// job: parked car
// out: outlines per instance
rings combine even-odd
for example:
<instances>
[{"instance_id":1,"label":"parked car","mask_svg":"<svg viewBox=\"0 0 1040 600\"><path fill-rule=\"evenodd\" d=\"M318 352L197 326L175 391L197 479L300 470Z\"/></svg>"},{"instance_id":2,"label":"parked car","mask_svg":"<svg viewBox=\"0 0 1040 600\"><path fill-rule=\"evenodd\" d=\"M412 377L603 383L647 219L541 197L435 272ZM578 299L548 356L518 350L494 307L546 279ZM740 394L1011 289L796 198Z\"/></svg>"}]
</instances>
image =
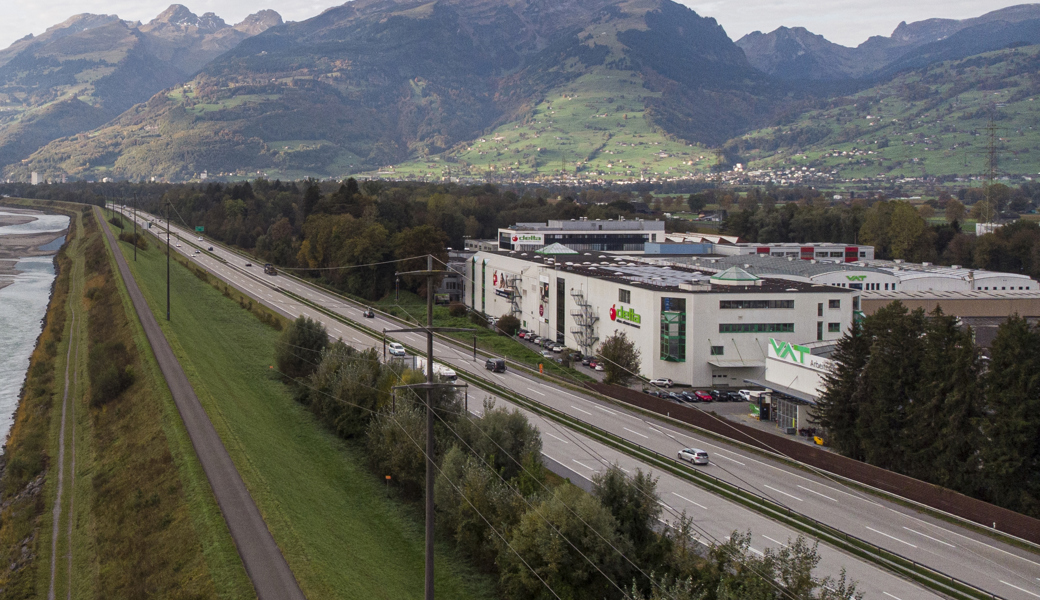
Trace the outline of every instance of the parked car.
<instances>
[{"instance_id":1,"label":"parked car","mask_svg":"<svg viewBox=\"0 0 1040 600\"><path fill-rule=\"evenodd\" d=\"M555 353L559 353L563 351L564 347L564 346L557 344L552 347L552 351Z\"/></svg>"},{"instance_id":2,"label":"parked car","mask_svg":"<svg viewBox=\"0 0 1040 600\"><path fill-rule=\"evenodd\" d=\"M682 394L675 392L661 392L662 396L666 398L671 399L679 403L683 403L685 400Z\"/></svg>"},{"instance_id":3,"label":"parked car","mask_svg":"<svg viewBox=\"0 0 1040 600\"><path fill-rule=\"evenodd\" d=\"M666 378L659 378L650 380L650 385L669 388L673 386L673 380Z\"/></svg>"},{"instance_id":4,"label":"parked car","mask_svg":"<svg viewBox=\"0 0 1040 600\"><path fill-rule=\"evenodd\" d=\"M542 338L536 335L532 338L528 338L528 341L532 341L531 342L536 344L540 343L540 342Z\"/></svg>"},{"instance_id":5,"label":"parked car","mask_svg":"<svg viewBox=\"0 0 1040 600\"><path fill-rule=\"evenodd\" d=\"M406 351L403 345L399 343L395 342L390 342L387 347L388 351L391 356L406 356Z\"/></svg>"},{"instance_id":6,"label":"parked car","mask_svg":"<svg viewBox=\"0 0 1040 600\"><path fill-rule=\"evenodd\" d=\"M707 392L702 390L698 390L694 392L694 396L701 402L712 402L713 400L712 396Z\"/></svg>"},{"instance_id":7,"label":"parked car","mask_svg":"<svg viewBox=\"0 0 1040 600\"><path fill-rule=\"evenodd\" d=\"M739 398L744 401L750 401L751 397L750 396L752 390L742 389L738 391Z\"/></svg>"},{"instance_id":8,"label":"parked car","mask_svg":"<svg viewBox=\"0 0 1040 600\"><path fill-rule=\"evenodd\" d=\"M505 372L506 368L506 364L504 359L498 358L488 358L485 363L485 368L490 371L495 372Z\"/></svg>"},{"instance_id":9,"label":"parked car","mask_svg":"<svg viewBox=\"0 0 1040 600\"><path fill-rule=\"evenodd\" d=\"M694 448L686 448L678 452L678 459L701 465L705 465L709 464L709 456L707 452L703 450Z\"/></svg>"},{"instance_id":10,"label":"parked car","mask_svg":"<svg viewBox=\"0 0 1040 600\"><path fill-rule=\"evenodd\" d=\"M581 360L581 364L584 366L590 366L590 363L594 362L589 357L585 357Z\"/></svg>"},{"instance_id":11,"label":"parked car","mask_svg":"<svg viewBox=\"0 0 1040 600\"><path fill-rule=\"evenodd\" d=\"M527 334L528 333L523 330L519 330L517 334L517 338L518 336L520 339L524 339Z\"/></svg>"},{"instance_id":12,"label":"parked car","mask_svg":"<svg viewBox=\"0 0 1040 600\"><path fill-rule=\"evenodd\" d=\"M664 393L657 390L645 390L645 391L648 395L656 397L659 397Z\"/></svg>"},{"instance_id":13,"label":"parked car","mask_svg":"<svg viewBox=\"0 0 1040 600\"><path fill-rule=\"evenodd\" d=\"M605 370L603 365L601 363L597 363L594 368L595 371L603 371Z\"/></svg>"},{"instance_id":14,"label":"parked car","mask_svg":"<svg viewBox=\"0 0 1040 600\"><path fill-rule=\"evenodd\" d=\"M543 350L540 355L545 358L551 358L553 355L551 351L547 350Z\"/></svg>"},{"instance_id":15,"label":"parked car","mask_svg":"<svg viewBox=\"0 0 1040 600\"><path fill-rule=\"evenodd\" d=\"M696 403L700 401L695 395L687 391L683 391L679 393L684 402L691 403Z\"/></svg>"}]
</instances>

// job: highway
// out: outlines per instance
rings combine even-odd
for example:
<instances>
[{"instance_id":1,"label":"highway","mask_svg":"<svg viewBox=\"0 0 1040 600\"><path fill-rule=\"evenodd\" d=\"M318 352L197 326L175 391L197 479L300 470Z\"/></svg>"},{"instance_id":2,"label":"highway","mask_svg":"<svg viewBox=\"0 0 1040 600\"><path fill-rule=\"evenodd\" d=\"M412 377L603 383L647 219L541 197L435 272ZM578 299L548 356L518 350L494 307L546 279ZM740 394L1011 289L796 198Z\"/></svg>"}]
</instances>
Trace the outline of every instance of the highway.
<instances>
[{"instance_id":1,"label":"highway","mask_svg":"<svg viewBox=\"0 0 1040 600\"><path fill-rule=\"evenodd\" d=\"M472 351L437 339L435 346L436 361L475 374L536 402L544 404L625 439L672 457L683 447L695 446L711 452L712 463L704 469L725 481L764 496L795 511L1009 600L1040 599L1040 556L963 527L933 518L908 507L846 487L839 479L799 469L734 444L721 443L662 419L652 419L516 370L495 374L483 369L483 357L474 362ZM216 252L197 255L193 259L207 270L264 304L288 316L305 315L325 323L330 335L356 346L381 348L383 343L284 294L282 289L375 330L400 328L402 324L377 313L376 319L364 319L360 306L287 276L265 276L259 266L246 267L247 259L215 245ZM659 490L667 521L683 510L695 518L705 540L722 539L732 531L752 529L754 551L777 547L798 535L793 530L677 477L660 473ZM627 470L649 467L542 417L527 413L543 434L544 454L582 477L590 477L615 461ZM938 596L875 565L821 545L821 572L836 574L843 565L869 598L925 598ZM193 243L209 248L210 242L198 242L192 233L174 225L170 230L182 239L178 251L190 256L194 251ZM423 347L424 334L396 334L392 337L411 347ZM481 403L470 401L471 409Z\"/></svg>"}]
</instances>

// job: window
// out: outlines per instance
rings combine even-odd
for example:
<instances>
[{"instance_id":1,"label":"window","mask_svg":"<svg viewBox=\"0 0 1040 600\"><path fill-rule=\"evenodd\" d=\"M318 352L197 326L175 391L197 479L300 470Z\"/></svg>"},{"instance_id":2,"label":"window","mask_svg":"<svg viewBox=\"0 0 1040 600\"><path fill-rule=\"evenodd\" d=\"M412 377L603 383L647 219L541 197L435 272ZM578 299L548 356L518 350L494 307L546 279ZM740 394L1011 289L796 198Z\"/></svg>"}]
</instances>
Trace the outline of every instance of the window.
<instances>
[{"instance_id":1,"label":"window","mask_svg":"<svg viewBox=\"0 0 1040 600\"><path fill-rule=\"evenodd\" d=\"M661 302L660 333L660 348L661 360L672 362L685 362L686 324L686 298L672 298L662 297Z\"/></svg>"},{"instance_id":2,"label":"window","mask_svg":"<svg viewBox=\"0 0 1040 600\"><path fill-rule=\"evenodd\" d=\"M794 300L720 300L720 309L766 309L770 308L789 309L794 309Z\"/></svg>"},{"instance_id":3,"label":"window","mask_svg":"<svg viewBox=\"0 0 1040 600\"><path fill-rule=\"evenodd\" d=\"M823 316L823 303L818 303L818 316Z\"/></svg>"},{"instance_id":4,"label":"window","mask_svg":"<svg viewBox=\"0 0 1040 600\"><path fill-rule=\"evenodd\" d=\"M619 302L629 304L631 303L631 290L619 289Z\"/></svg>"},{"instance_id":5,"label":"window","mask_svg":"<svg viewBox=\"0 0 1040 600\"><path fill-rule=\"evenodd\" d=\"M829 300L829 308L832 309L840 309L840 299L833 299Z\"/></svg>"},{"instance_id":6,"label":"window","mask_svg":"<svg viewBox=\"0 0 1040 600\"><path fill-rule=\"evenodd\" d=\"M828 333L841 333L841 323L828 323Z\"/></svg>"},{"instance_id":7,"label":"window","mask_svg":"<svg viewBox=\"0 0 1040 600\"><path fill-rule=\"evenodd\" d=\"M794 323L736 323L734 324L719 324L719 333L794 333Z\"/></svg>"},{"instance_id":8,"label":"window","mask_svg":"<svg viewBox=\"0 0 1040 600\"><path fill-rule=\"evenodd\" d=\"M823 322L818 322L817 325L817 340L823 340Z\"/></svg>"},{"instance_id":9,"label":"window","mask_svg":"<svg viewBox=\"0 0 1040 600\"><path fill-rule=\"evenodd\" d=\"M865 258L866 257L866 253L865 251L861 251L859 254L860 259L861 258Z\"/></svg>"},{"instance_id":10,"label":"window","mask_svg":"<svg viewBox=\"0 0 1040 600\"><path fill-rule=\"evenodd\" d=\"M710 346L710 356L724 356L724 346Z\"/></svg>"}]
</instances>

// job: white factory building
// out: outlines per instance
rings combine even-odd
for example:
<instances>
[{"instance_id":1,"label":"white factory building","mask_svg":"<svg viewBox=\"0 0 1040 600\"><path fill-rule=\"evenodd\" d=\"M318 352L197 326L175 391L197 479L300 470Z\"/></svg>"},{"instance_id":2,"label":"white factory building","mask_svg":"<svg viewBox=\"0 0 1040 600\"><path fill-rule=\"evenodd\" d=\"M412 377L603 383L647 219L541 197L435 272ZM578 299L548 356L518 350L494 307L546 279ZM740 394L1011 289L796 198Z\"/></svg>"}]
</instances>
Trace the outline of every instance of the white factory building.
<instances>
[{"instance_id":1,"label":"white factory building","mask_svg":"<svg viewBox=\"0 0 1040 600\"><path fill-rule=\"evenodd\" d=\"M700 387L745 385L745 380L763 378L770 341L797 343L838 339L850 328L859 305L860 291L776 278L759 278L738 267L715 273L687 266L657 265L601 252L546 254L514 250L476 253L469 261L463 300L474 310L490 316L515 315L524 328L591 355L606 338L623 331L641 353L641 375L648 378L669 378L678 383ZM555 246L542 252L564 252L568 249Z\"/></svg>"},{"instance_id":2,"label":"white factory building","mask_svg":"<svg viewBox=\"0 0 1040 600\"><path fill-rule=\"evenodd\" d=\"M645 243L663 241L665 234L665 221L624 220L590 220L582 218L569 220L551 220L546 223L518 223L510 227L498 229L498 249L506 251L512 250L531 251L557 243L577 251L608 251L643 252Z\"/></svg>"},{"instance_id":3,"label":"white factory building","mask_svg":"<svg viewBox=\"0 0 1040 600\"><path fill-rule=\"evenodd\" d=\"M687 266L713 272L720 272L737 265L753 275L842 287L870 292L910 292L925 291L980 292L1001 291L1036 291L1040 285L1027 275L965 268L958 266L939 266L928 263L908 263L898 260L859 260L850 263L840 259L826 260L822 259L802 260L792 257L762 255L713 256L645 256L644 259L664 265Z\"/></svg>"},{"instance_id":4,"label":"white factory building","mask_svg":"<svg viewBox=\"0 0 1040 600\"><path fill-rule=\"evenodd\" d=\"M874 247L834 243L754 243L740 242L738 237L713 234L689 233L669 233L660 243L648 243L644 251L648 254L659 254L700 255L707 254L725 256L768 256L806 260L840 260L844 262L855 262L861 260L874 260Z\"/></svg>"}]
</instances>

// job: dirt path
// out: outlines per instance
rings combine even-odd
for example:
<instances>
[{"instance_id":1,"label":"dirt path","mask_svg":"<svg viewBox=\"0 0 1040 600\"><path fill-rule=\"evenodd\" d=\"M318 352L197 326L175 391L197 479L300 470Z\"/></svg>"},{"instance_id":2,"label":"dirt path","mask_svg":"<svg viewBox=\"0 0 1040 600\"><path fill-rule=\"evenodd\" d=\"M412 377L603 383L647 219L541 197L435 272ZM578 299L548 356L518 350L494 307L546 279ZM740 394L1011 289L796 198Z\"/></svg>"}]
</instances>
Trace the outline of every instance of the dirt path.
<instances>
[{"instance_id":1,"label":"dirt path","mask_svg":"<svg viewBox=\"0 0 1040 600\"><path fill-rule=\"evenodd\" d=\"M59 441L57 484L56 495L52 512L52 540L48 600L55 600L55 587L58 547L58 539L62 504L65 469L65 446L67 414L69 410L70 369L78 360L79 338L76 328L76 309L71 308L72 314L69 343L66 360ZM71 501L72 493L70 493L69 525L68 532L69 571L67 581L67 586L71 596L71 559L72 513ZM76 305L71 300L73 294L70 294L70 306ZM75 363L73 359L73 350L75 346ZM71 409L74 413L75 400ZM73 416L73 430L75 429ZM74 441L72 450L74 454Z\"/></svg>"},{"instance_id":2,"label":"dirt path","mask_svg":"<svg viewBox=\"0 0 1040 600\"><path fill-rule=\"evenodd\" d=\"M304 600L304 595L258 510L232 460L193 390L188 379L135 281L110 229L102 224L103 230L113 250L119 270L128 292L201 464L213 491L244 565L260 600Z\"/></svg>"}]
</instances>

